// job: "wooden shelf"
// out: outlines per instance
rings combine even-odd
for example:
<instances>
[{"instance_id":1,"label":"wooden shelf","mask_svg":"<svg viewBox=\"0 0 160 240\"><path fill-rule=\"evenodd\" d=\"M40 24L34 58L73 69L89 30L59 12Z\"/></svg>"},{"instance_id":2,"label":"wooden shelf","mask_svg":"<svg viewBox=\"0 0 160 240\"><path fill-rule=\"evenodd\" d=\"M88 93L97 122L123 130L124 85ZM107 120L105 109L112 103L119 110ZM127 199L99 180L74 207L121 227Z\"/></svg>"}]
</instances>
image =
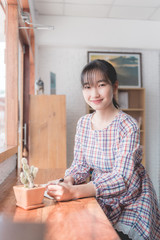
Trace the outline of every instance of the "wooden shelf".
<instances>
[{"instance_id":1,"label":"wooden shelf","mask_svg":"<svg viewBox=\"0 0 160 240\"><path fill-rule=\"evenodd\" d=\"M141 133L144 133L144 130L140 130Z\"/></svg>"},{"instance_id":2,"label":"wooden shelf","mask_svg":"<svg viewBox=\"0 0 160 240\"><path fill-rule=\"evenodd\" d=\"M126 111L134 111L132 112L137 111L144 111L144 109L140 108L141 109L135 108L124 108L123 110L123 108L120 110L128 112Z\"/></svg>"},{"instance_id":3,"label":"wooden shelf","mask_svg":"<svg viewBox=\"0 0 160 240\"><path fill-rule=\"evenodd\" d=\"M128 114L130 115L137 120L140 130L140 134L141 134L140 138L140 142L143 148L143 158L142 162L144 166L145 164L145 89L143 88L120 88L118 89L117 98L118 102L122 110L123 111ZM128 106L126 108L122 107L124 106Z\"/></svg>"}]
</instances>

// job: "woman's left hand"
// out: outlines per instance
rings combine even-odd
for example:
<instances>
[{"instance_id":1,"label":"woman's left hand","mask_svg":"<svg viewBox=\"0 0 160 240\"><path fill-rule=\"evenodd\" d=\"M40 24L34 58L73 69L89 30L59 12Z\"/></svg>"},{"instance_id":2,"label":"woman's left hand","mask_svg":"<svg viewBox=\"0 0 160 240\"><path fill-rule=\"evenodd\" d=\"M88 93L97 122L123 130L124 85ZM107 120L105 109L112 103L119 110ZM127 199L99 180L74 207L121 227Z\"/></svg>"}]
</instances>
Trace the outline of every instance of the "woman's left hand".
<instances>
[{"instance_id":1,"label":"woman's left hand","mask_svg":"<svg viewBox=\"0 0 160 240\"><path fill-rule=\"evenodd\" d=\"M67 184L63 182L61 183L55 184L51 184L47 186L47 191L48 195L49 195L58 201L63 201L72 200L74 198L73 189L73 185Z\"/></svg>"}]
</instances>

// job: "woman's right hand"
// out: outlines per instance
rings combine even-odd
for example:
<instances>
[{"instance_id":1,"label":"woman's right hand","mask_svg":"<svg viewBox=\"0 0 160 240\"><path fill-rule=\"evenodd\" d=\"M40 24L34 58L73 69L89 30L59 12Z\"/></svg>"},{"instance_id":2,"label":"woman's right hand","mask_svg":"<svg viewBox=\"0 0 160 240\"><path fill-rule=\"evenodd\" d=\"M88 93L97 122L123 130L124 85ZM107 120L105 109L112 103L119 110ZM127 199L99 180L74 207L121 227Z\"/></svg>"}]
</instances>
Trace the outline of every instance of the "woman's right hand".
<instances>
[{"instance_id":1,"label":"woman's right hand","mask_svg":"<svg viewBox=\"0 0 160 240\"><path fill-rule=\"evenodd\" d=\"M63 182L69 185L74 185L74 178L70 176L65 177L62 181L62 178L50 181L46 184L46 187L50 185L57 185L61 182Z\"/></svg>"}]
</instances>

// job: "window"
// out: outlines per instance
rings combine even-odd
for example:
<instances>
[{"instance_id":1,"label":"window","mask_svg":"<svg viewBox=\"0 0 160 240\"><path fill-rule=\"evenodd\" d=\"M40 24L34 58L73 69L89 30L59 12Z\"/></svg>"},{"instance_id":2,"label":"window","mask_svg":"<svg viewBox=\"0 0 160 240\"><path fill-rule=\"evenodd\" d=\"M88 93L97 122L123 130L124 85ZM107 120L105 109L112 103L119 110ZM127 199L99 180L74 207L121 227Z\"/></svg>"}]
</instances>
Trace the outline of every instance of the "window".
<instances>
[{"instance_id":1,"label":"window","mask_svg":"<svg viewBox=\"0 0 160 240\"><path fill-rule=\"evenodd\" d=\"M34 53L32 49L32 43L34 45L34 32L23 29L19 29L19 26L25 26L21 15L19 9L24 10L20 4L20 1L14 0L0 0L0 163L4 161L15 154L21 155L22 151L18 151L18 148L22 146L22 134L20 135L20 131L22 133L23 121L24 118L23 115L27 110L23 111L23 92L25 92L24 100L25 98L29 99L29 95L34 91ZM25 59L23 55L23 46L20 52L18 46L20 41L22 45L28 46L28 50ZM29 9L28 1L22 1L26 3L25 5L25 9ZM27 87L27 91L26 91L23 83L26 83ZM18 89L21 96L18 100ZM18 117L21 113L21 118L18 119ZM18 120L21 121L18 126ZM18 127L21 129L18 133ZM21 101L21 105L17 103ZM17 86L21 84L20 88ZM28 106L26 103L26 110Z\"/></svg>"},{"instance_id":2,"label":"window","mask_svg":"<svg viewBox=\"0 0 160 240\"><path fill-rule=\"evenodd\" d=\"M5 93L6 77L6 73L5 58L5 50L6 46L5 33L5 13L3 7L3 5L0 5L0 42L0 147L3 147L5 144L5 98L6 94Z\"/></svg>"},{"instance_id":3,"label":"window","mask_svg":"<svg viewBox=\"0 0 160 240\"><path fill-rule=\"evenodd\" d=\"M17 46L18 40L18 18L14 17L19 14L18 13L17 5L10 1L8 5L9 0L5 1L6 0L0 0L0 118L1 116L0 123L0 163L17 153L17 117L18 113L17 94L17 68L18 50Z\"/></svg>"}]
</instances>

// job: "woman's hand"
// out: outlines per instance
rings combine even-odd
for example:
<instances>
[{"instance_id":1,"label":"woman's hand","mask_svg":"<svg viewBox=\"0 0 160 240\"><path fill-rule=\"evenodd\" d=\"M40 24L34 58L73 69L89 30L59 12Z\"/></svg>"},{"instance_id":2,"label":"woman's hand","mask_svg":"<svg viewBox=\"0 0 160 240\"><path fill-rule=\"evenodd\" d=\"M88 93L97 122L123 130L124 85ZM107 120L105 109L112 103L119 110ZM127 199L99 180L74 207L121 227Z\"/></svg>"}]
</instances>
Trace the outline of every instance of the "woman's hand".
<instances>
[{"instance_id":1,"label":"woman's hand","mask_svg":"<svg viewBox=\"0 0 160 240\"><path fill-rule=\"evenodd\" d=\"M47 186L47 192L50 196L55 198L58 201L67 201L69 200L81 198L88 197L96 196L96 189L92 181L86 184L76 185L70 184L72 183L59 182L57 185L51 184Z\"/></svg>"},{"instance_id":2,"label":"woman's hand","mask_svg":"<svg viewBox=\"0 0 160 240\"><path fill-rule=\"evenodd\" d=\"M68 176L64 178L63 181L65 183L70 185L74 185L74 178L70 176ZM46 184L46 187L52 184L52 185L56 185L60 183L62 178L60 179L58 179L50 181Z\"/></svg>"},{"instance_id":3,"label":"woman's hand","mask_svg":"<svg viewBox=\"0 0 160 240\"><path fill-rule=\"evenodd\" d=\"M58 201L65 201L72 200L74 198L73 185L74 184L69 183L61 182L63 183L59 182L58 184L53 184L53 180L51 184L47 186L47 188L48 192L47 190L48 195L49 195Z\"/></svg>"}]
</instances>

